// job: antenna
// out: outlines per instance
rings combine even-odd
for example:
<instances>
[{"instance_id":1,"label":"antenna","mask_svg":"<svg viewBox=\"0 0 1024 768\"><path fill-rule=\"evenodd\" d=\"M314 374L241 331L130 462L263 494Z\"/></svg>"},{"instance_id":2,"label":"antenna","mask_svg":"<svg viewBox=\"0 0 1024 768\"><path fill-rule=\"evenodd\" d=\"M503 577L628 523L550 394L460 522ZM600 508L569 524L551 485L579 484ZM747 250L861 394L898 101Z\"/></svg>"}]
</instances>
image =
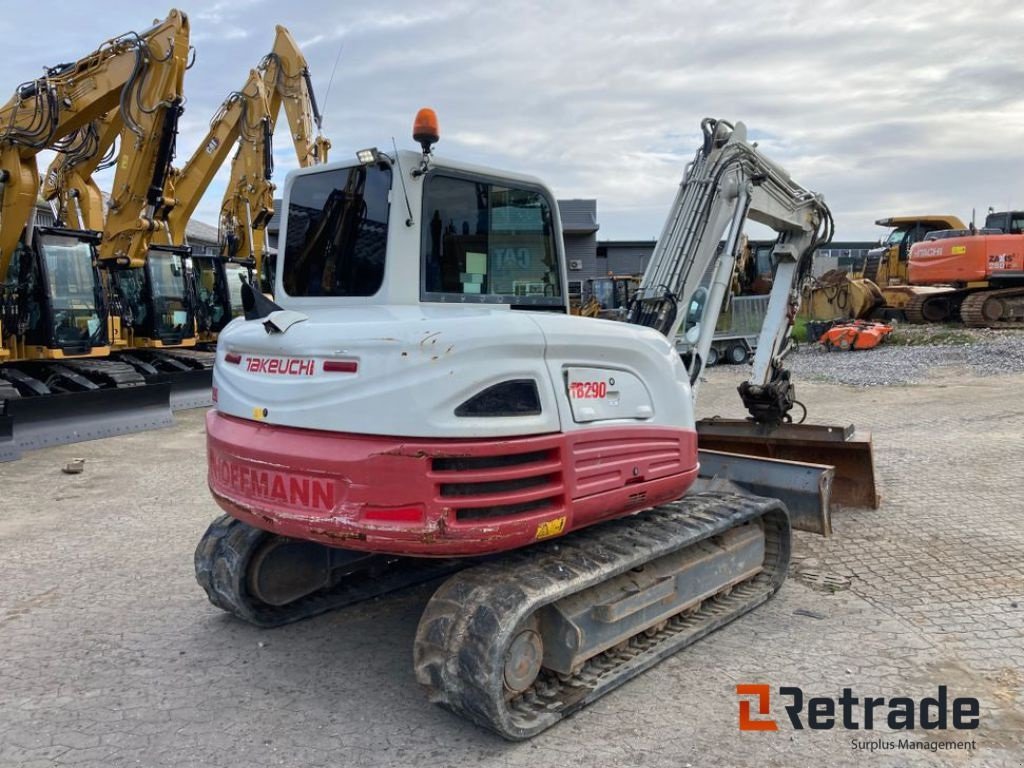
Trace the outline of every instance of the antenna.
<instances>
[{"instance_id":1,"label":"antenna","mask_svg":"<svg viewBox=\"0 0 1024 768\"><path fill-rule=\"evenodd\" d=\"M339 42L339 48L330 77L324 98L324 105L323 112L321 116L321 123L328 107L328 101L330 92L338 65L342 54L344 41L343 40Z\"/></svg>"},{"instance_id":2,"label":"antenna","mask_svg":"<svg viewBox=\"0 0 1024 768\"><path fill-rule=\"evenodd\" d=\"M403 172L400 163L399 155L396 142L393 136L392 138L393 147L395 155L395 163L398 168L400 181L401 181L403 194L407 208L408 213L408 217L406 221L406 226L410 227L414 225L414 219L406 188Z\"/></svg>"}]
</instances>

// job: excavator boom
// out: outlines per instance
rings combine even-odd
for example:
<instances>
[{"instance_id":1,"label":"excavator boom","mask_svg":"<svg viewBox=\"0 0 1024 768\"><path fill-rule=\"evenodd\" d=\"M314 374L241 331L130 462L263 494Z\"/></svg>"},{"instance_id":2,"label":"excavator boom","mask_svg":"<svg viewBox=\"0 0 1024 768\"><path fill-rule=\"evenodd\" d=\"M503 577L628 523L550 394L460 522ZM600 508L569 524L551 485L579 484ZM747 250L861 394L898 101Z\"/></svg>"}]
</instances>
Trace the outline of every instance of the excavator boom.
<instances>
[{"instance_id":1,"label":"excavator boom","mask_svg":"<svg viewBox=\"0 0 1024 768\"><path fill-rule=\"evenodd\" d=\"M225 236L224 256L229 260L250 265L257 281L268 292L274 280L270 274L265 229L273 214L274 185L270 181L273 170L272 139L280 112L283 106L300 168L325 163L331 144L321 133L322 118L318 108L307 62L296 41L286 28L278 25L273 49L260 63L259 68L266 91L266 110L260 122L262 129L242 138L231 166L231 176L222 202L220 224Z\"/></svg>"}]
</instances>

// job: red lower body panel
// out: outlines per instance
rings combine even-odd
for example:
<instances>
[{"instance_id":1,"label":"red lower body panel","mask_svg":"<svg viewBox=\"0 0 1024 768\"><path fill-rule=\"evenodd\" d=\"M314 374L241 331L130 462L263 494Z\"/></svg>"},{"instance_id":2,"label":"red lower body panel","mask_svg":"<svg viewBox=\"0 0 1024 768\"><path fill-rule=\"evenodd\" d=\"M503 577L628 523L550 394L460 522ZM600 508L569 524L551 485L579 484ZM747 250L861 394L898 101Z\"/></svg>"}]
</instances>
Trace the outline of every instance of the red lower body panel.
<instances>
[{"instance_id":1,"label":"red lower body panel","mask_svg":"<svg viewBox=\"0 0 1024 768\"><path fill-rule=\"evenodd\" d=\"M601 427L533 437L462 440L368 436L284 427L234 418L212 410L207 414L208 480L215 500L227 513L247 523L278 534L349 549L407 555L442 557L491 554L516 548L608 519L681 497L697 476L697 438L694 430L644 426Z\"/></svg>"}]
</instances>

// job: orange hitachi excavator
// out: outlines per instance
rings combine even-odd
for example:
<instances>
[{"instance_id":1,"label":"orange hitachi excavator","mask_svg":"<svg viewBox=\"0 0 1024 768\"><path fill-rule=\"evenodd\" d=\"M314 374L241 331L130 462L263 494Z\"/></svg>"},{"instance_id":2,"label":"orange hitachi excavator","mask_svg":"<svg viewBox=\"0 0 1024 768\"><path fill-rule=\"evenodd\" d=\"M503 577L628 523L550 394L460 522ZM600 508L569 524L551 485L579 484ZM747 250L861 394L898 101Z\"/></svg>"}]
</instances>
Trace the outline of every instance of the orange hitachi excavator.
<instances>
[{"instance_id":1,"label":"orange hitachi excavator","mask_svg":"<svg viewBox=\"0 0 1024 768\"><path fill-rule=\"evenodd\" d=\"M961 319L967 326L998 328L1024 327L1024 212L990 212L982 229L947 230L932 233L923 241L911 247L909 255L909 279L915 285L944 286L923 297L913 317L908 311L908 318L919 322Z\"/></svg>"}]
</instances>

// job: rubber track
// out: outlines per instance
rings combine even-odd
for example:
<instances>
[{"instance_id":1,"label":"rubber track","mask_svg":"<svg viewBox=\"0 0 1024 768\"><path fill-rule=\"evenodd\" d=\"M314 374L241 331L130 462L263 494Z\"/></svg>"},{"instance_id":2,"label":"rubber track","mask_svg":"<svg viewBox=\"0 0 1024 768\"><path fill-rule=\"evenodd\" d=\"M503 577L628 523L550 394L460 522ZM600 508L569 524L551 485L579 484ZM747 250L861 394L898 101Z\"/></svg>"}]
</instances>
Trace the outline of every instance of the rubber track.
<instances>
[{"instance_id":1,"label":"rubber track","mask_svg":"<svg viewBox=\"0 0 1024 768\"><path fill-rule=\"evenodd\" d=\"M664 659L767 600L784 583L790 555L790 526L784 506L776 500L719 493L695 494L634 516L610 522L470 568L447 580L429 602L418 627L414 649L415 674L434 702L510 740L528 739L612 690ZM504 655L520 624L542 606L583 590L633 568L758 518L764 521L766 536L765 568L757 576L703 602L699 609L679 613L661 628L637 634L629 642L591 658L576 675L561 678L543 670L531 689L509 701L502 679Z\"/></svg>"},{"instance_id":2,"label":"rubber track","mask_svg":"<svg viewBox=\"0 0 1024 768\"><path fill-rule=\"evenodd\" d=\"M128 364L112 360L79 359L81 360L64 360L62 364L103 386L124 387L145 385L145 378Z\"/></svg>"},{"instance_id":3,"label":"rubber track","mask_svg":"<svg viewBox=\"0 0 1024 768\"><path fill-rule=\"evenodd\" d=\"M197 546L194 557L196 577L212 604L246 622L262 628L270 628L285 625L402 588L447 575L464 566L460 561L400 558L381 556L373 560L365 570L344 577L340 583L330 588L317 592L284 606L270 606L250 596L247 589L247 569L252 556L273 534L250 526L227 515L222 515L211 524Z\"/></svg>"},{"instance_id":4,"label":"rubber track","mask_svg":"<svg viewBox=\"0 0 1024 768\"><path fill-rule=\"evenodd\" d=\"M904 314L908 323L913 324L925 324L927 321L923 314L923 310L924 296L913 296L904 307Z\"/></svg>"},{"instance_id":5,"label":"rubber track","mask_svg":"<svg viewBox=\"0 0 1024 768\"><path fill-rule=\"evenodd\" d=\"M904 315L907 321L912 324L923 324L935 322L945 322L957 320L955 313L948 313L943 317L937 320L929 320L924 313L924 306L930 301L948 300L954 302L964 296L963 292L953 291L948 293L936 294L915 295L904 307Z\"/></svg>"},{"instance_id":6,"label":"rubber track","mask_svg":"<svg viewBox=\"0 0 1024 768\"><path fill-rule=\"evenodd\" d=\"M159 352L170 357L178 360L198 370L204 370L213 368L217 353L210 351L173 348L160 348Z\"/></svg>"},{"instance_id":7,"label":"rubber track","mask_svg":"<svg viewBox=\"0 0 1024 768\"><path fill-rule=\"evenodd\" d=\"M19 399L21 396L17 388L5 380L0 378L0 411L2 411L2 402L9 399Z\"/></svg>"},{"instance_id":8,"label":"rubber track","mask_svg":"<svg viewBox=\"0 0 1024 768\"><path fill-rule=\"evenodd\" d=\"M1024 295L1024 288L1011 288L992 291L982 291L968 295L961 304L960 315L963 322L969 327L980 327L997 329L1002 328L1024 328L1024 322L1017 320L999 320L994 322L986 320L982 312L984 303L990 298L997 297L1008 297Z\"/></svg>"}]
</instances>

